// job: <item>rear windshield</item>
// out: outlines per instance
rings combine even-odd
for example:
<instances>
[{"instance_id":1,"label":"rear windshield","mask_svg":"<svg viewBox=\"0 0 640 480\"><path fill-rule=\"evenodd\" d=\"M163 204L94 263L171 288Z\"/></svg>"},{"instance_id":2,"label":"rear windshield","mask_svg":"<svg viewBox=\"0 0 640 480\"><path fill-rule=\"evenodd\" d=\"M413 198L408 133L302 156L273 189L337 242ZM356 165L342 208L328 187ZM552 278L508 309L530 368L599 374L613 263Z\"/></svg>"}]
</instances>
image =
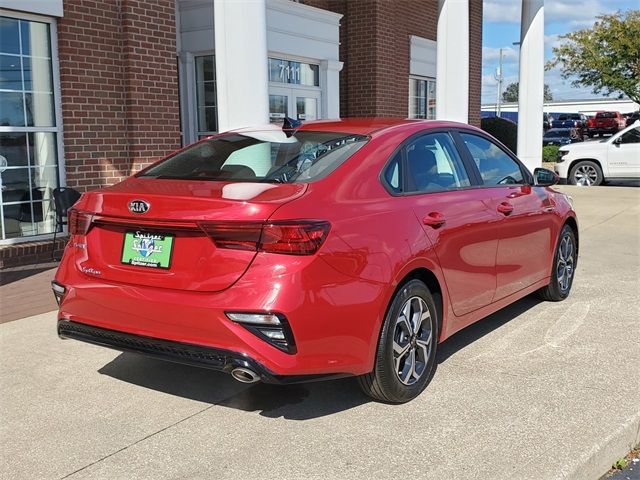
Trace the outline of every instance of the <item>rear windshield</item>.
<instances>
[{"instance_id":1,"label":"rear windshield","mask_svg":"<svg viewBox=\"0 0 640 480\"><path fill-rule=\"evenodd\" d=\"M602 112L596 114L596 118L615 118L616 116L615 112Z\"/></svg>"},{"instance_id":2,"label":"rear windshield","mask_svg":"<svg viewBox=\"0 0 640 480\"><path fill-rule=\"evenodd\" d=\"M211 180L228 181L290 183L313 181L327 176L357 151L368 141L369 137L361 135L343 133L310 131L299 131L289 137L281 130L266 130L253 132L231 133L202 141L187 147L162 161L139 173L138 177L150 177L164 179Z\"/></svg>"}]
</instances>

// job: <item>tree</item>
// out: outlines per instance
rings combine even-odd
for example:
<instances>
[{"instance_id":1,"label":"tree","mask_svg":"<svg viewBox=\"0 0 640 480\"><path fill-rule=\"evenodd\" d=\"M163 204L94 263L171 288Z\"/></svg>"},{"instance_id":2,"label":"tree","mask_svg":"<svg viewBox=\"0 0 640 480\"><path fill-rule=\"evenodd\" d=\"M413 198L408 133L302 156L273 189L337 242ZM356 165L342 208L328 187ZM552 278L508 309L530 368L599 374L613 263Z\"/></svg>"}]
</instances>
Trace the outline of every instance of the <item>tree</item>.
<instances>
[{"instance_id":1,"label":"tree","mask_svg":"<svg viewBox=\"0 0 640 480\"><path fill-rule=\"evenodd\" d=\"M519 82L514 82L507 86L502 94L502 100L505 102L518 102ZM544 86L544 101L553 101L553 96L549 87L546 83Z\"/></svg>"},{"instance_id":2,"label":"tree","mask_svg":"<svg viewBox=\"0 0 640 480\"><path fill-rule=\"evenodd\" d=\"M635 102L640 103L640 10L630 10L623 13L619 12L612 14L598 16L592 28L587 28L560 36L564 43L553 48L554 58L545 65L547 70L556 67L560 67L562 79L573 79L572 86L591 88L593 93L608 96L616 93L619 97L625 95Z\"/></svg>"}]
</instances>

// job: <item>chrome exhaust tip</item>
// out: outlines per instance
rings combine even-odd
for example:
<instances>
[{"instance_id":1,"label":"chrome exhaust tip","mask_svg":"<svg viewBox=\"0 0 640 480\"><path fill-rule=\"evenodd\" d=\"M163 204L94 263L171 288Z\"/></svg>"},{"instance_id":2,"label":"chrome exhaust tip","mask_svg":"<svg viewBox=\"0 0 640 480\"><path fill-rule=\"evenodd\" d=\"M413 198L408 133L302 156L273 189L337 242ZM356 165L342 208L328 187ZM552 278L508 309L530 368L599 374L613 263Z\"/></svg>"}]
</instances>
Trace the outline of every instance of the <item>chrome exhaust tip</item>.
<instances>
[{"instance_id":1,"label":"chrome exhaust tip","mask_svg":"<svg viewBox=\"0 0 640 480\"><path fill-rule=\"evenodd\" d=\"M249 384L254 383L260 381L259 375L251 370L241 367L237 367L231 371L231 374L234 379L240 382Z\"/></svg>"}]
</instances>

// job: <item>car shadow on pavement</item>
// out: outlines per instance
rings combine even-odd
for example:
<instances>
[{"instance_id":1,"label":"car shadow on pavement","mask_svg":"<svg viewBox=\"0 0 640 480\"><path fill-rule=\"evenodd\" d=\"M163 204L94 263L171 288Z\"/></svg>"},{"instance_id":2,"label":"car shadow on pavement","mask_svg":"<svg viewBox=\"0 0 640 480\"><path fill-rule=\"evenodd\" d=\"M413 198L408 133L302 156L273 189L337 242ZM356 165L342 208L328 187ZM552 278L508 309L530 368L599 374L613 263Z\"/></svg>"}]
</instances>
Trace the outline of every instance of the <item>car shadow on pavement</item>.
<instances>
[{"instance_id":1,"label":"car shadow on pavement","mask_svg":"<svg viewBox=\"0 0 640 480\"><path fill-rule=\"evenodd\" d=\"M350 409L371 401L359 389L354 379L349 378L332 381L285 385L274 385L259 383L249 385L238 382L229 375L221 372L163 361L129 353L123 353L98 370L101 374L149 389L206 403L233 408L249 412L258 412L263 416L270 418L284 418L292 420L306 420L321 417Z\"/></svg>"},{"instance_id":2,"label":"car shadow on pavement","mask_svg":"<svg viewBox=\"0 0 640 480\"><path fill-rule=\"evenodd\" d=\"M311 383L286 385L255 384L248 385L237 382L229 375L221 372L163 361L129 353L123 353L98 370L100 373L125 382L153 390L202 402L249 412L257 412L264 417L294 420L307 420L330 415L366 404L372 400L362 393L353 378ZM453 336L439 346L437 364L445 362L449 357L538 304L541 301L529 296L470 326ZM431 375L436 374L437 366Z\"/></svg>"}]
</instances>

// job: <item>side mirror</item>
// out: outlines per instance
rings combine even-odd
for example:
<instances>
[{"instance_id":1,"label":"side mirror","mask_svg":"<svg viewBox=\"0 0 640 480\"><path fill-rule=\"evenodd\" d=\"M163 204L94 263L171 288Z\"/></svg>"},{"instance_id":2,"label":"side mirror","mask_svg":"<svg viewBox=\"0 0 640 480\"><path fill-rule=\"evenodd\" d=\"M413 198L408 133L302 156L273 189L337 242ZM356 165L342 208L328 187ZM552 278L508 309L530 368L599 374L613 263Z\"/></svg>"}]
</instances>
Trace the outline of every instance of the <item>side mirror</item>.
<instances>
[{"instance_id":1,"label":"side mirror","mask_svg":"<svg viewBox=\"0 0 640 480\"><path fill-rule=\"evenodd\" d=\"M612 142L614 145L619 146L622 142L622 136L619 136Z\"/></svg>"},{"instance_id":2,"label":"side mirror","mask_svg":"<svg viewBox=\"0 0 640 480\"><path fill-rule=\"evenodd\" d=\"M554 185L558 183L559 179L558 175L554 172L550 170L543 168L534 168L534 172L535 184L538 186L550 186Z\"/></svg>"}]
</instances>

